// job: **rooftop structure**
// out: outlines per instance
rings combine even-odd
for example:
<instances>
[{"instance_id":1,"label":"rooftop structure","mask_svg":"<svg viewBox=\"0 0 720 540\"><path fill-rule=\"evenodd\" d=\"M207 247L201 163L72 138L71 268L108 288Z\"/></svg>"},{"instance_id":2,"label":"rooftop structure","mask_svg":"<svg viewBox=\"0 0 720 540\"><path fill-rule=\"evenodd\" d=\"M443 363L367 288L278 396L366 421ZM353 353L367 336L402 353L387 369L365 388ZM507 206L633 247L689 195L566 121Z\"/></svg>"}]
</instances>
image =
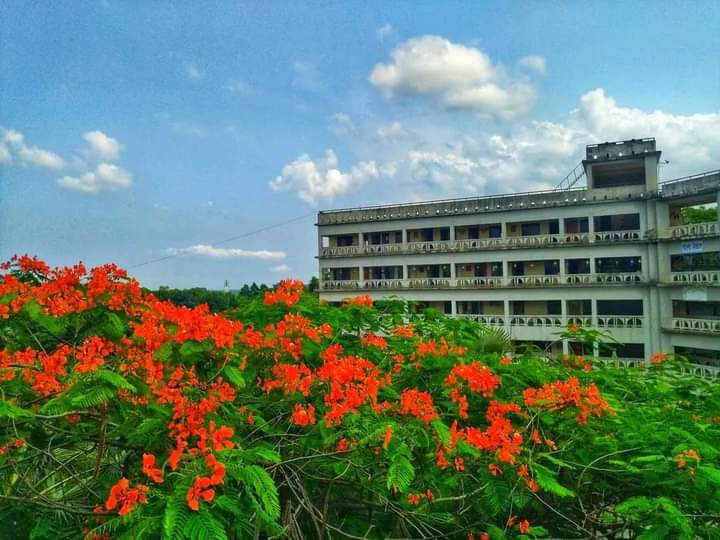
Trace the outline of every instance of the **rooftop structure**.
<instances>
[{"instance_id":1,"label":"rooftop structure","mask_svg":"<svg viewBox=\"0 0 720 540\"><path fill-rule=\"evenodd\" d=\"M547 347L567 324L573 323L607 329L623 344L618 353L624 363L642 362L656 351L679 352L692 358L700 373L720 378L720 221L690 224L683 221L683 208L720 201L720 170L658 183L657 174L660 156L653 138L588 145L582 165L555 190L345 209L319 212L317 221L321 298L334 303L360 293L377 297L400 296L440 310L451 316L471 318L488 325L505 327L515 341ZM583 352L579 344L564 342L553 345L555 353ZM583 179L587 186L576 187Z\"/></svg>"}]
</instances>

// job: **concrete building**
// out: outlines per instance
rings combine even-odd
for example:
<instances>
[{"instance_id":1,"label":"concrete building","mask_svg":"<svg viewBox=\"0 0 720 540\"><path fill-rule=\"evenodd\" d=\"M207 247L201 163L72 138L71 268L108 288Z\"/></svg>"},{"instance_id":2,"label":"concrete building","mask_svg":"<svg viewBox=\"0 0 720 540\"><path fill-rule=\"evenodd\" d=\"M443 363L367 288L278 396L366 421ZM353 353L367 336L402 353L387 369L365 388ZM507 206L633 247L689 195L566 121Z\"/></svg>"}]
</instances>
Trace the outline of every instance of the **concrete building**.
<instances>
[{"instance_id":1,"label":"concrete building","mask_svg":"<svg viewBox=\"0 0 720 540\"><path fill-rule=\"evenodd\" d=\"M720 201L720 170L658 183L659 152L653 138L590 145L575 180L584 179L587 187L565 187L557 190L327 211L318 213L318 227L321 298L334 303L360 293L379 298L392 295L419 302L452 316L472 318L484 324L504 327L515 341L547 346L569 322L607 330L623 344L617 355L627 364L645 360L656 351L677 352L690 356L700 374L720 377L720 221L682 225L681 209ZM554 352L580 352L574 343L556 343Z\"/></svg>"}]
</instances>

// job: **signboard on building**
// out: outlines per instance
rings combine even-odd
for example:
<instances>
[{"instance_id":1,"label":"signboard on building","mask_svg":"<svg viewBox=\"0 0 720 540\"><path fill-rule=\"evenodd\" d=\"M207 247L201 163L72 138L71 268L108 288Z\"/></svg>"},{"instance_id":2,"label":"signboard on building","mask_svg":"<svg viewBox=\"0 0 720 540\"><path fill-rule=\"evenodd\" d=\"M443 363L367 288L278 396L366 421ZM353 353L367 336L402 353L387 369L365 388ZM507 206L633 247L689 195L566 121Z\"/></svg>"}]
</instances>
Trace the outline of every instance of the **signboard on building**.
<instances>
[{"instance_id":1,"label":"signboard on building","mask_svg":"<svg viewBox=\"0 0 720 540\"><path fill-rule=\"evenodd\" d=\"M681 250L682 254L702 253L704 250L704 244L703 240L696 240L694 241L687 241L681 243Z\"/></svg>"}]
</instances>

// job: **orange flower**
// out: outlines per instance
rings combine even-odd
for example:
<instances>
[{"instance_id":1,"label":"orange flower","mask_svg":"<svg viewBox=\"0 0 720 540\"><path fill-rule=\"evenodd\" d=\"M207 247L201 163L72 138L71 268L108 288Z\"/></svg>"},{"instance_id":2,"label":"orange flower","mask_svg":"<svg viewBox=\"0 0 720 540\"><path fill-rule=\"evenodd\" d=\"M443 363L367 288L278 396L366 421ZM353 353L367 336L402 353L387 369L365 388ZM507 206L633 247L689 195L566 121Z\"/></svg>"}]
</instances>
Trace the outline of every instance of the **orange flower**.
<instances>
[{"instance_id":1,"label":"orange flower","mask_svg":"<svg viewBox=\"0 0 720 540\"><path fill-rule=\"evenodd\" d=\"M667 353L661 352L655 352L657 353L653 353L650 357L650 360L651 364L659 364L664 362L668 360L669 356Z\"/></svg>"},{"instance_id":2,"label":"orange flower","mask_svg":"<svg viewBox=\"0 0 720 540\"><path fill-rule=\"evenodd\" d=\"M156 462L156 457L152 454L143 453L143 470L144 474L148 476L152 480L157 483L163 483L162 470L155 466Z\"/></svg>"},{"instance_id":3,"label":"orange flower","mask_svg":"<svg viewBox=\"0 0 720 540\"><path fill-rule=\"evenodd\" d=\"M304 407L300 404L296 404L292 414L292 419L293 423L299 426L304 426L311 425L316 423L315 411L315 407L311 404L307 405L307 407Z\"/></svg>"},{"instance_id":4,"label":"orange flower","mask_svg":"<svg viewBox=\"0 0 720 540\"><path fill-rule=\"evenodd\" d=\"M299 280L286 279L280 282L274 291L265 291L264 301L265 305L273 305L279 303L285 304L285 306L289 308L294 306L299 300L304 289L304 283Z\"/></svg>"},{"instance_id":5,"label":"orange flower","mask_svg":"<svg viewBox=\"0 0 720 540\"><path fill-rule=\"evenodd\" d=\"M387 425L386 428L384 436L383 447L385 449L387 449L391 441L393 434L393 429L391 425Z\"/></svg>"},{"instance_id":6,"label":"orange flower","mask_svg":"<svg viewBox=\"0 0 720 540\"><path fill-rule=\"evenodd\" d=\"M354 306L361 307L365 307L372 308L374 302L372 298L368 295L359 295L361 296L352 297L347 299L344 307Z\"/></svg>"},{"instance_id":7,"label":"orange flower","mask_svg":"<svg viewBox=\"0 0 720 540\"><path fill-rule=\"evenodd\" d=\"M212 489L208 489L212 482L210 478L206 477L196 477L193 486L188 491L186 495L186 500L188 505L192 510L197 511L199 510L199 504L201 499L207 502L213 500L216 492Z\"/></svg>"},{"instance_id":8,"label":"orange flower","mask_svg":"<svg viewBox=\"0 0 720 540\"><path fill-rule=\"evenodd\" d=\"M505 366L510 365L513 363L512 358L511 358L507 356L502 356L500 359L500 364Z\"/></svg>"},{"instance_id":9,"label":"orange flower","mask_svg":"<svg viewBox=\"0 0 720 540\"><path fill-rule=\"evenodd\" d=\"M456 456L454 460L455 468L458 472L460 472L464 471L464 460L461 456Z\"/></svg>"},{"instance_id":10,"label":"orange flower","mask_svg":"<svg viewBox=\"0 0 720 540\"><path fill-rule=\"evenodd\" d=\"M420 418L423 422L427 423L439 417L434 408L432 398L429 393L414 388L404 390L400 396L400 413L412 415Z\"/></svg>"},{"instance_id":11,"label":"orange flower","mask_svg":"<svg viewBox=\"0 0 720 540\"><path fill-rule=\"evenodd\" d=\"M150 488L139 483L136 488L130 488L128 479L122 477L111 489L108 498L105 503L106 510L112 510L120 506L118 513L121 516L129 513L139 504L143 504L147 502L147 493Z\"/></svg>"},{"instance_id":12,"label":"orange flower","mask_svg":"<svg viewBox=\"0 0 720 540\"><path fill-rule=\"evenodd\" d=\"M528 520L522 520L518 525L520 533L524 534L528 533L530 528L530 524Z\"/></svg>"},{"instance_id":13,"label":"orange flower","mask_svg":"<svg viewBox=\"0 0 720 540\"><path fill-rule=\"evenodd\" d=\"M337 443L336 450L340 452L344 452L348 450L349 446L349 441L345 438L343 438Z\"/></svg>"},{"instance_id":14,"label":"orange flower","mask_svg":"<svg viewBox=\"0 0 720 540\"><path fill-rule=\"evenodd\" d=\"M412 505L415 505L419 504L421 497L419 494L408 494L407 498L409 503Z\"/></svg>"},{"instance_id":15,"label":"orange flower","mask_svg":"<svg viewBox=\"0 0 720 540\"><path fill-rule=\"evenodd\" d=\"M370 332L361 338L361 343L368 347L375 347L381 350L386 350L388 346L386 339L381 336L378 336Z\"/></svg>"},{"instance_id":16,"label":"orange flower","mask_svg":"<svg viewBox=\"0 0 720 540\"><path fill-rule=\"evenodd\" d=\"M487 466L492 476L497 476L502 474L503 472L501 468L496 464L490 462Z\"/></svg>"}]
</instances>

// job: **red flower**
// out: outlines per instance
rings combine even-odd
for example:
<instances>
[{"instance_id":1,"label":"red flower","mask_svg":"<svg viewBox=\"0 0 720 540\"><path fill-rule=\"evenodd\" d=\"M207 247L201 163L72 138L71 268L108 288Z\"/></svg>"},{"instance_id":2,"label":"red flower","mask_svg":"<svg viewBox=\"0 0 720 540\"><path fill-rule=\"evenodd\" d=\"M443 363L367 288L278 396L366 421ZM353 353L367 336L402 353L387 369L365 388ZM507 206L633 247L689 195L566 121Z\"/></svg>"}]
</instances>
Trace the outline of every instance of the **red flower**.
<instances>
[{"instance_id":1,"label":"red flower","mask_svg":"<svg viewBox=\"0 0 720 540\"><path fill-rule=\"evenodd\" d=\"M393 429L391 425L387 425L386 428L384 436L383 447L385 449L387 449L391 441L393 434Z\"/></svg>"},{"instance_id":2,"label":"red flower","mask_svg":"<svg viewBox=\"0 0 720 540\"><path fill-rule=\"evenodd\" d=\"M289 308L294 306L299 300L304 289L303 281L287 279L280 282L274 291L265 291L264 301L265 305L273 305L278 303L282 303Z\"/></svg>"},{"instance_id":3,"label":"red flower","mask_svg":"<svg viewBox=\"0 0 720 540\"><path fill-rule=\"evenodd\" d=\"M519 530L522 534L529 532L530 526L530 524L528 520L522 520L519 524L518 526Z\"/></svg>"},{"instance_id":4,"label":"red flower","mask_svg":"<svg viewBox=\"0 0 720 540\"><path fill-rule=\"evenodd\" d=\"M209 488L212 484L211 478L205 477L196 477L193 486L188 491L186 495L186 500L188 505L192 510L197 511L199 510L199 505L201 499L207 502L212 501L215 495L215 490Z\"/></svg>"},{"instance_id":5,"label":"red flower","mask_svg":"<svg viewBox=\"0 0 720 540\"><path fill-rule=\"evenodd\" d=\"M136 488L129 488L129 482L126 478L122 478L111 488L109 496L105 503L106 510L112 510L120 506L118 514L122 516L130 512L139 504L148 502L146 493L149 489L146 485L138 484Z\"/></svg>"},{"instance_id":6,"label":"red flower","mask_svg":"<svg viewBox=\"0 0 720 540\"><path fill-rule=\"evenodd\" d=\"M373 304L373 298L367 295L361 295L354 297L346 299L345 307L352 306L365 307L372 308Z\"/></svg>"},{"instance_id":7,"label":"red flower","mask_svg":"<svg viewBox=\"0 0 720 540\"><path fill-rule=\"evenodd\" d=\"M143 456L143 470L144 474L148 476L152 480L157 483L162 483L163 481L162 470L155 466L156 462L156 458L154 455L145 453Z\"/></svg>"},{"instance_id":8,"label":"red flower","mask_svg":"<svg viewBox=\"0 0 720 540\"><path fill-rule=\"evenodd\" d=\"M439 417L434 408L432 398L429 393L414 388L405 390L400 394L400 413L412 415L420 418L423 422L427 423Z\"/></svg>"},{"instance_id":9,"label":"red flower","mask_svg":"<svg viewBox=\"0 0 720 540\"><path fill-rule=\"evenodd\" d=\"M651 364L659 364L664 362L668 360L669 356L667 353L661 352L655 352L657 353L653 353L650 357L650 360Z\"/></svg>"},{"instance_id":10,"label":"red flower","mask_svg":"<svg viewBox=\"0 0 720 540\"><path fill-rule=\"evenodd\" d=\"M296 404L292 414L292 419L293 423L299 426L304 426L311 425L316 423L315 411L315 407L311 404L307 405L307 407L304 407L300 404Z\"/></svg>"}]
</instances>

